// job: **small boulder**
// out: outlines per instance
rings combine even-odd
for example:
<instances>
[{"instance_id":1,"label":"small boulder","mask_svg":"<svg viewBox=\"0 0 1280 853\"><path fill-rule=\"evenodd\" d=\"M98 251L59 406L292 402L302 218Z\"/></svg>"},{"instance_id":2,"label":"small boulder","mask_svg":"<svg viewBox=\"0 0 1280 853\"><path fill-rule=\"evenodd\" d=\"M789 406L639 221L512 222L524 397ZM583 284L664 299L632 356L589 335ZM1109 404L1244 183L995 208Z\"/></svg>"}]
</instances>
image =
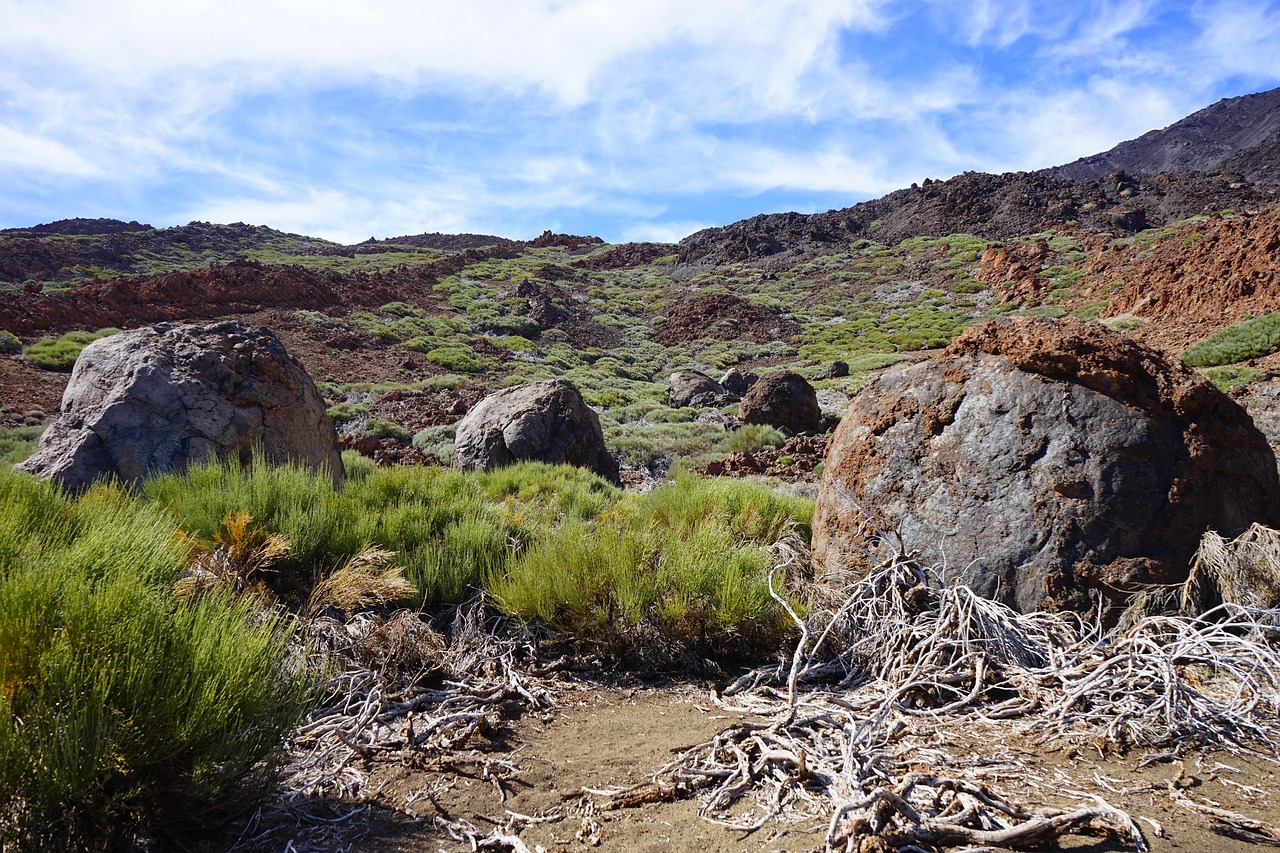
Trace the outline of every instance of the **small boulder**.
<instances>
[{"instance_id":1,"label":"small boulder","mask_svg":"<svg viewBox=\"0 0 1280 853\"><path fill-rule=\"evenodd\" d=\"M820 578L864 570L878 555L859 507L948 583L961 584L1024 611L1061 608L1088 609L1098 594L1117 604L1144 585L1184 581L1202 533L1211 529L1232 537L1256 521L1274 527L1280 520L1280 483L1272 450L1242 408L1189 368L1098 324L1018 317L972 326L935 360L895 368L872 379L853 400L833 438L816 507L813 541L815 567Z\"/></svg>"},{"instance_id":2,"label":"small boulder","mask_svg":"<svg viewBox=\"0 0 1280 853\"><path fill-rule=\"evenodd\" d=\"M598 416L585 402L576 386L566 379L554 379L504 389L484 398L459 421L456 428L454 466L469 470L488 470L526 460L573 465L591 470L614 483L620 482L617 462L605 446Z\"/></svg>"},{"instance_id":3,"label":"small boulder","mask_svg":"<svg viewBox=\"0 0 1280 853\"><path fill-rule=\"evenodd\" d=\"M725 388L706 375L696 370L682 369L670 375L667 397L669 405L675 408L691 407L696 408L707 408L720 406L729 401Z\"/></svg>"},{"instance_id":4,"label":"small boulder","mask_svg":"<svg viewBox=\"0 0 1280 853\"><path fill-rule=\"evenodd\" d=\"M830 379L848 377L850 370L848 363L841 360L835 360L828 367L825 374L826 378Z\"/></svg>"},{"instance_id":5,"label":"small boulder","mask_svg":"<svg viewBox=\"0 0 1280 853\"><path fill-rule=\"evenodd\" d=\"M767 424L775 427L789 435L817 432L821 421L821 411L814 387L798 373L784 371L765 375L753 384L740 403L739 419L744 423Z\"/></svg>"},{"instance_id":6,"label":"small boulder","mask_svg":"<svg viewBox=\"0 0 1280 853\"><path fill-rule=\"evenodd\" d=\"M732 367L727 370L720 380L720 384L726 392L740 399L758 379L757 373L743 370L737 367Z\"/></svg>"},{"instance_id":7,"label":"small boulder","mask_svg":"<svg viewBox=\"0 0 1280 853\"><path fill-rule=\"evenodd\" d=\"M249 462L256 448L272 463L298 462L329 475L338 486L343 470L336 432L318 390L300 363L290 356L270 330L234 321L204 325L167 323L120 333L88 344L76 362L63 398L60 416L43 435L36 452L17 469L55 480L74 492L86 488L100 475L113 475L130 484L154 473L179 471L215 456Z\"/></svg>"}]
</instances>

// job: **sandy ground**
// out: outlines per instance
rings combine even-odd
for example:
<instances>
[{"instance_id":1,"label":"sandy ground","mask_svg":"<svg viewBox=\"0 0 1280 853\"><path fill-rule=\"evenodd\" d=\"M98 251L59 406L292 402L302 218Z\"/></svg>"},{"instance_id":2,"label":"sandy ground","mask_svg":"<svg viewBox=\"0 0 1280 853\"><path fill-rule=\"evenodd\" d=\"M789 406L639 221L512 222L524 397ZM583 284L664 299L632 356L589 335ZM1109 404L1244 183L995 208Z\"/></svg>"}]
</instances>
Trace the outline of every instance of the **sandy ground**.
<instances>
[{"instance_id":1,"label":"sandy ground","mask_svg":"<svg viewBox=\"0 0 1280 853\"><path fill-rule=\"evenodd\" d=\"M344 819L337 809L333 825L284 827L250 849L420 853L472 850L434 826L433 817L468 822L483 835L506 828L533 851L801 851L822 849L826 820L770 824L753 834L732 830L700 818L695 800L608 811L596 807L604 798L588 792L614 790L642 782L680 751L742 721L764 721L717 707L704 686L619 687L567 682L558 687L557 705L548 712L512 719L490 748L460 753L447 763L411 765L394 761L371 769L377 802L411 802L404 814L374 808ZM1109 759L1094 753L1049 752L1014 736L985 735L979 739L959 728L929 746L947 750L958 761L981 767L983 781L1024 805L1078 807L1097 794L1137 819L1155 851L1257 851L1261 845L1214 832L1209 818L1177 804L1167 787L1181 773L1183 794L1197 801L1244 814L1273 826L1280 824L1280 765L1265 758L1206 751L1179 763L1163 759L1140 768L1144 754ZM1069 837L1060 842L1063 849L1116 851L1134 848L1111 838ZM535 824L512 820L512 814L547 820Z\"/></svg>"}]
</instances>

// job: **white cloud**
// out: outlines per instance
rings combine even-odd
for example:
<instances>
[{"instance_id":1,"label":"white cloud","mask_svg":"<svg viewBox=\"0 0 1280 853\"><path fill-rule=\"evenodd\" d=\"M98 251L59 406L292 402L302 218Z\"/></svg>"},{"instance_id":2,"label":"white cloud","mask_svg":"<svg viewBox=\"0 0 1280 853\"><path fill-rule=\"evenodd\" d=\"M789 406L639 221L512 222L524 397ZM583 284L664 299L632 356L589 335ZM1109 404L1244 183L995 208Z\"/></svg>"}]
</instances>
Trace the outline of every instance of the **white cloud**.
<instances>
[{"instance_id":1,"label":"white cloud","mask_svg":"<svg viewBox=\"0 0 1280 853\"><path fill-rule=\"evenodd\" d=\"M622 229L620 240L624 242L645 242L676 243L685 237L700 230L722 224L695 220L676 220L672 221L639 222Z\"/></svg>"},{"instance_id":2,"label":"white cloud","mask_svg":"<svg viewBox=\"0 0 1280 853\"><path fill-rule=\"evenodd\" d=\"M1280 75L1280 14L1275 3L1237 2L1225 2L1201 3L1196 5L1196 16L1203 26L1203 34L1198 45L1206 53L1206 59L1219 73L1232 72L1274 78Z\"/></svg>"},{"instance_id":3,"label":"white cloud","mask_svg":"<svg viewBox=\"0 0 1280 853\"><path fill-rule=\"evenodd\" d=\"M18 167L67 176L82 177L100 176L99 170L90 162L74 150L54 140L22 132L0 124L0 167Z\"/></svg>"}]
</instances>

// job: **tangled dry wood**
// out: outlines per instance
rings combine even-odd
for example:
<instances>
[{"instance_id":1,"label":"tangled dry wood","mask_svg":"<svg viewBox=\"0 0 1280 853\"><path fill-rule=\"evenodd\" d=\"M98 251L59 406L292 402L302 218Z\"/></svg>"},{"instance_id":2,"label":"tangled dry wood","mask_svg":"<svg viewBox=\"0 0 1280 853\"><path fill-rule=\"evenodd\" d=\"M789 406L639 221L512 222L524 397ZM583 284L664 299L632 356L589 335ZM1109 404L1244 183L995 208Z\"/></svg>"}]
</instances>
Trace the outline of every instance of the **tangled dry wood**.
<instances>
[{"instance_id":1,"label":"tangled dry wood","mask_svg":"<svg viewBox=\"0 0 1280 853\"><path fill-rule=\"evenodd\" d=\"M1001 743L1013 734L1051 749L1092 748L1100 751L1159 750L1166 761L1208 744L1231 751L1271 750L1280 737L1280 658L1274 645L1277 612L1227 603L1200 617L1146 616L1110 631L1070 613L1018 613L960 587L935 586L921 567L900 553L848 587L845 594L796 624L802 637L789 664L752 671L722 692L721 706L773 718L769 725L739 725L677 756L646 784L610 794L606 808L697 795L704 817L735 829L756 831L775 819L826 821L826 851L934 850L955 845L1025 847L1068 834L1110 835L1144 851L1149 844L1135 820L1096 793L1080 791L1075 806L1028 806L1003 793L990 779L1010 772L1012 763L954 754L942 745L964 732L972 743Z\"/></svg>"},{"instance_id":2,"label":"tangled dry wood","mask_svg":"<svg viewBox=\"0 0 1280 853\"><path fill-rule=\"evenodd\" d=\"M252 822L234 849L251 849L282 825L299 826L298 837L288 839L287 849L294 851L330 849L342 827L357 825L372 804L421 819L407 810L416 798L431 799L431 790L421 790L399 802L388 802L371 783L371 768L378 762L393 761L420 768L441 763L477 763L476 771L504 796L503 778L514 773L513 763L498 756L480 758L464 755L464 747L496 736L515 707L522 712L548 709L554 702L545 682L517 667L517 659L533 653L527 638L488 623L491 611L482 597L458 609L445 638L417 613L403 610L383 619L365 612L345 621L326 616L311 618L300 637L298 653L313 670L325 673L320 688L326 698L311 712L288 743L280 797ZM437 818L434 823L443 831L478 848L502 843L503 833L482 833L466 823Z\"/></svg>"}]
</instances>

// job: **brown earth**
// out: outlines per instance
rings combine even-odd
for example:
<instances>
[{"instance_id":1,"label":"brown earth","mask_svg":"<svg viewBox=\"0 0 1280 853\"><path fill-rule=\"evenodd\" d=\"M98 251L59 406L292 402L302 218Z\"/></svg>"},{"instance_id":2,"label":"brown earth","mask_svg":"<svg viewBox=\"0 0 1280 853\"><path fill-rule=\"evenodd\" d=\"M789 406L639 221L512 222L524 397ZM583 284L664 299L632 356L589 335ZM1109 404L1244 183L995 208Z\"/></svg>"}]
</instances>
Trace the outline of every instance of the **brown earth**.
<instances>
[{"instance_id":1,"label":"brown earth","mask_svg":"<svg viewBox=\"0 0 1280 853\"><path fill-rule=\"evenodd\" d=\"M712 338L724 340L748 340L759 343L792 338L800 329L800 325L794 321L781 318L776 313L730 294L715 293L689 297L675 302L668 308L665 318L654 337L660 343L667 345L686 343L703 338Z\"/></svg>"},{"instance_id":2,"label":"brown earth","mask_svg":"<svg viewBox=\"0 0 1280 853\"><path fill-rule=\"evenodd\" d=\"M512 718L488 746L480 745L442 764L389 760L370 768L377 806L344 819L350 811L340 803L329 804L329 823L281 823L251 844L233 848L248 851L306 850L414 853L460 853L474 848L452 839L432 822L436 818L469 822L483 835L501 830L518 836L528 849L558 852L699 850L714 853L769 851L798 853L822 848L827 822L817 819L795 823L775 821L754 833L732 830L698 817L698 801L657 802L638 807L604 811L601 793L644 782L679 752L744 721L768 721L719 707L708 691L689 685L646 687L567 681L557 686L557 704L549 713ZM903 754L920 771L935 765L944 754L949 767L967 767L986 784L1031 807L1078 808L1096 794L1135 817L1155 853L1210 850L1234 853L1257 850L1260 845L1214 832L1210 817L1177 805L1169 789L1175 779L1182 795L1276 826L1280 825L1280 767L1266 757L1204 751L1182 757L1103 756L1093 751L1052 751L1008 728L959 720L926 749ZM1115 840L1075 836L1062 839L1058 848L1101 852L1133 849ZM513 813L545 821L529 824L512 818Z\"/></svg>"}]
</instances>

